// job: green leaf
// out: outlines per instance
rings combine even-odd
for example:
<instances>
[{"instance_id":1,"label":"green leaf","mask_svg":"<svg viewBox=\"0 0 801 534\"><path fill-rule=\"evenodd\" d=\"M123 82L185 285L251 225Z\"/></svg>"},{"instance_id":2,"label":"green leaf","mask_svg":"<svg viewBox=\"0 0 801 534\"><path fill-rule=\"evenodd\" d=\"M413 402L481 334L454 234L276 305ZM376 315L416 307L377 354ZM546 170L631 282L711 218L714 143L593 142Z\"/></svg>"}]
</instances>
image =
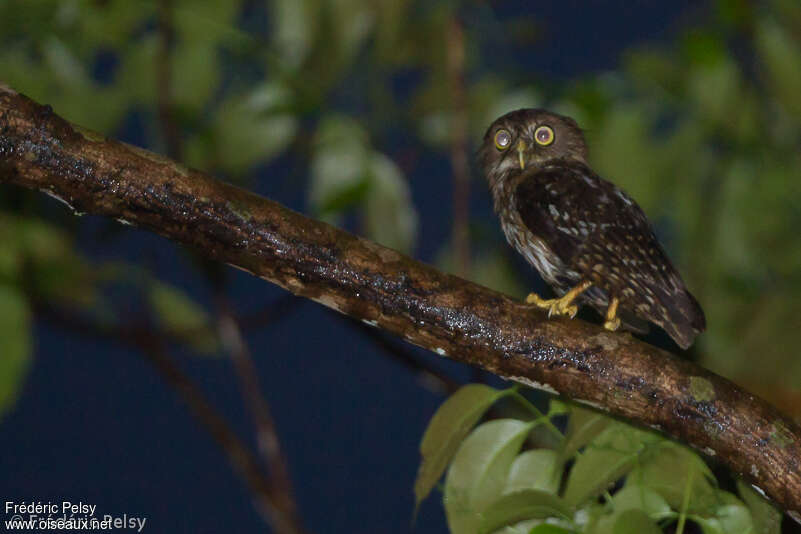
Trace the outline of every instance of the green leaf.
<instances>
[{"instance_id":1,"label":"green leaf","mask_svg":"<svg viewBox=\"0 0 801 534\"><path fill-rule=\"evenodd\" d=\"M8 228L13 228L15 233L14 237L27 259L39 263L59 261L65 255L70 253L71 245L69 235L64 231L40 219L32 218L15 218L9 217L4 220L4 225L8 225Z\"/></svg>"},{"instance_id":2,"label":"green leaf","mask_svg":"<svg viewBox=\"0 0 801 534\"><path fill-rule=\"evenodd\" d=\"M322 120L315 138L314 151L311 162L311 183L309 189L309 202L313 211L319 215L330 216L361 201L363 197L354 195L355 190L365 193L369 187L368 167L370 160L367 135L363 128L354 121L346 117L335 115ZM349 199L352 205L342 202L342 198Z\"/></svg>"},{"instance_id":3,"label":"green leaf","mask_svg":"<svg viewBox=\"0 0 801 534\"><path fill-rule=\"evenodd\" d=\"M15 288L0 284L0 415L5 414L14 403L18 395L24 378L30 365L32 347L31 320L28 302L22 294Z\"/></svg>"},{"instance_id":4,"label":"green leaf","mask_svg":"<svg viewBox=\"0 0 801 534\"><path fill-rule=\"evenodd\" d=\"M84 65L74 53L73 49L57 37L53 36L42 45L42 50L43 58L53 77L61 84L72 89L86 90L90 85L90 81Z\"/></svg>"},{"instance_id":5,"label":"green leaf","mask_svg":"<svg viewBox=\"0 0 801 534\"><path fill-rule=\"evenodd\" d=\"M563 446L560 452L560 460L565 461L571 458L574 454L606 429L614 421L610 418L597 412L574 405L570 405L569 410L568 429L565 438Z\"/></svg>"},{"instance_id":6,"label":"green leaf","mask_svg":"<svg viewBox=\"0 0 801 534\"><path fill-rule=\"evenodd\" d=\"M530 520L521 521L512 525L504 527L496 531L495 534L529 534L532 528L543 523L543 521L539 519L532 519Z\"/></svg>"},{"instance_id":7,"label":"green leaf","mask_svg":"<svg viewBox=\"0 0 801 534\"><path fill-rule=\"evenodd\" d=\"M199 114L215 92L219 84L220 72L217 49L214 42L210 42L205 38L190 41L184 40L180 41L171 52L170 59L172 72L170 83L170 87L172 102L183 111L188 114Z\"/></svg>"},{"instance_id":8,"label":"green leaf","mask_svg":"<svg viewBox=\"0 0 801 534\"><path fill-rule=\"evenodd\" d=\"M154 282L149 289L148 297L158 322L161 327L180 339L202 354L210 354L215 352L218 347L217 339L212 328L211 319L201 307L184 293L176 288L162 283Z\"/></svg>"},{"instance_id":9,"label":"green leaf","mask_svg":"<svg viewBox=\"0 0 801 534\"><path fill-rule=\"evenodd\" d=\"M568 519L572 517L572 509L559 498L551 493L539 490L528 489L505 495L496 501L482 513L479 530L479 534L485 534L493 532L505 526L529 519L542 519L552 517Z\"/></svg>"},{"instance_id":10,"label":"green leaf","mask_svg":"<svg viewBox=\"0 0 801 534\"><path fill-rule=\"evenodd\" d=\"M418 136L423 142L441 150L446 148L450 139L450 115L443 111L436 111L427 114L419 120Z\"/></svg>"},{"instance_id":11,"label":"green leaf","mask_svg":"<svg viewBox=\"0 0 801 534\"><path fill-rule=\"evenodd\" d=\"M640 510L635 509L631 509L620 513L614 523L612 534L661 534L661 529L651 520L647 514Z\"/></svg>"},{"instance_id":12,"label":"green leaf","mask_svg":"<svg viewBox=\"0 0 801 534\"><path fill-rule=\"evenodd\" d=\"M332 23L333 35L334 39L329 51L335 50L337 53L336 57L338 61L349 62L356 54L362 43L367 37L375 21L372 4L365 0L330 0L332 7L330 23Z\"/></svg>"},{"instance_id":13,"label":"green leaf","mask_svg":"<svg viewBox=\"0 0 801 534\"><path fill-rule=\"evenodd\" d=\"M570 472L565 491L564 498L569 504L576 506L591 498L600 494L616 481L631 470L640 456L648 450L653 443L662 439L654 434L641 431L621 423L614 423L609 426L588 444L585 450L576 460Z\"/></svg>"},{"instance_id":14,"label":"green leaf","mask_svg":"<svg viewBox=\"0 0 801 534\"><path fill-rule=\"evenodd\" d=\"M373 153L369 162L368 175L370 180L365 205L365 219L367 235L371 239L388 247L407 253L411 251L416 239L418 220L417 212L412 202L408 185L396 164L389 158L379 153Z\"/></svg>"},{"instance_id":15,"label":"green leaf","mask_svg":"<svg viewBox=\"0 0 801 534\"><path fill-rule=\"evenodd\" d=\"M662 496L650 489L642 487L627 481L625 487L616 493L613 497L612 502L614 510L617 513L633 509L641 510L653 519L657 520L672 512L670 506Z\"/></svg>"},{"instance_id":16,"label":"green leaf","mask_svg":"<svg viewBox=\"0 0 801 534\"><path fill-rule=\"evenodd\" d=\"M741 504L729 504L718 508L716 515L724 533L729 534L735 534L750 533L754 532L754 527L750 512L747 507Z\"/></svg>"},{"instance_id":17,"label":"green leaf","mask_svg":"<svg viewBox=\"0 0 801 534\"><path fill-rule=\"evenodd\" d=\"M16 281L18 275L20 274L23 263L23 255L21 249L22 244L17 240L17 225L15 219L0 212L0 283Z\"/></svg>"},{"instance_id":18,"label":"green leaf","mask_svg":"<svg viewBox=\"0 0 801 534\"><path fill-rule=\"evenodd\" d=\"M21 270L22 264L18 248L14 246L13 241L7 240L0 238L0 283L9 282L16 279Z\"/></svg>"},{"instance_id":19,"label":"green leaf","mask_svg":"<svg viewBox=\"0 0 801 534\"><path fill-rule=\"evenodd\" d=\"M108 47L118 51L126 46L134 33L140 30L142 26L148 23L148 18L153 17L157 4L153 3L139 2L135 3L124 0L109 0L101 6L84 3L85 7L76 16L75 24L80 24L80 32L76 31L82 42L97 46Z\"/></svg>"},{"instance_id":20,"label":"green leaf","mask_svg":"<svg viewBox=\"0 0 801 534\"><path fill-rule=\"evenodd\" d=\"M569 415L571 412L572 406L566 402L556 398L551 398L547 415L550 418L563 415Z\"/></svg>"},{"instance_id":21,"label":"green leaf","mask_svg":"<svg viewBox=\"0 0 801 534\"><path fill-rule=\"evenodd\" d=\"M299 67L309 54L314 41L314 36L318 23L315 11L317 2L313 0L275 0L270 3L272 27L271 36L278 55L285 66L293 68Z\"/></svg>"},{"instance_id":22,"label":"green leaf","mask_svg":"<svg viewBox=\"0 0 801 534\"><path fill-rule=\"evenodd\" d=\"M414 3L410 0L394 0L390 2L381 2L377 15L376 26L381 29L375 35L376 60L382 63L393 65L403 66L409 59L410 49L408 40L410 20L412 20Z\"/></svg>"},{"instance_id":23,"label":"green leaf","mask_svg":"<svg viewBox=\"0 0 801 534\"><path fill-rule=\"evenodd\" d=\"M556 494L561 477L561 470L557 452L549 449L535 449L524 452L517 457L512 465L507 483L505 492L510 493L527 489L547 491Z\"/></svg>"},{"instance_id":24,"label":"green leaf","mask_svg":"<svg viewBox=\"0 0 801 534\"><path fill-rule=\"evenodd\" d=\"M506 482L511 465L523 442L535 424L509 419L499 419L482 424L473 431L461 445L449 468L445 483L444 502L449 529L454 534L474 534L478 528L482 514L500 495Z\"/></svg>"},{"instance_id":25,"label":"green leaf","mask_svg":"<svg viewBox=\"0 0 801 534\"><path fill-rule=\"evenodd\" d=\"M719 490L717 493L718 502L722 503L720 506L716 507L712 515L703 517L698 515L693 515L689 517L701 527L704 534L752 534L755 532L753 522L748 508L738 499L733 494Z\"/></svg>"},{"instance_id":26,"label":"green leaf","mask_svg":"<svg viewBox=\"0 0 801 534\"><path fill-rule=\"evenodd\" d=\"M51 300L68 301L68 305L76 305L86 308L96 304L99 298L96 290L94 278L88 262L78 254L68 233L56 226L39 219L31 218L19 218L12 222L10 218L1 224L8 224L15 229L14 239L27 267L26 275L40 296Z\"/></svg>"},{"instance_id":27,"label":"green leaf","mask_svg":"<svg viewBox=\"0 0 801 534\"><path fill-rule=\"evenodd\" d=\"M590 518L583 530L583 534L613 534L613 531L618 515L613 513L604 513L604 508L599 505L595 505L590 508Z\"/></svg>"},{"instance_id":28,"label":"green leaf","mask_svg":"<svg viewBox=\"0 0 801 534\"><path fill-rule=\"evenodd\" d=\"M701 458L687 448L671 442L663 441L657 453L644 460L628 477L628 481L654 491L663 497L674 510L681 510L687 486L688 477L692 476L688 512L692 514L711 514L721 502L713 485L715 481L714 476Z\"/></svg>"},{"instance_id":29,"label":"green leaf","mask_svg":"<svg viewBox=\"0 0 801 534\"><path fill-rule=\"evenodd\" d=\"M396 164L384 155L370 150L366 133L360 125L347 117L331 116L322 121L315 142L315 150L311 165L311 183L309 191L309 200L313 211L332 222L340 212L360 204L364 205L364 221L368 237L386 246L408 253L413 247L416 237L418 217L412 201L408 185Z\"/></svg>"},{"instance_id":30,"label":"green leaf","mask_svg":"<svg viewBox=\"0 0 801 534\"><path fill-rule=\"evenodd\" d=\"M144 106L155 106L157 91L155 65L159 47L158 37L154 34L148 34L139 39L134 46L124 47L120 54L120 62L119 71L117 75L118 85L121 91L125 93L132 103Z\"/></svg>"},{"instance_id":31,"label":"green leaf","mask_svg":"<svg viewBox=\"0 0 801 534\"><path fill-rule=\"evenodd\" d=\"M694 29L689 32L683 37L682 42L683 53L691 65L716 65L727 57L726 52L725 45L720 36L715 33L698 29Z\"/></svg>"},{"instance_id":32,"label":"green leaf","mask_svg":"<svg viewBox=\"0 0 801 534\"><path fill-rule=\"evenodd\" d=\"M298 123L290 109L293 95L282 86L269 82L257 86L244 95L238 95L230 98L219 107L216 117L214 130L217 143L217 150L219 159L216 163L223 168L235 174L241 174L259 162L266 162L287 148L293 140L298 129ZM192 164L196 164L202 154L193 155Z\"/></svg>"},{"instance_id":33,"label":"green leaf","mask_svg":"<svg viewBox=\"0 0 801 534\"><path fill-rule=\"evenodd\" d=\"M687 87L688 95L694 102L701 117L710 121L719 123L723 126L732 126L736 124L728 124L742 100L739 88L741 84L740 73L734 61L727 58L723 58L711 64L698 65L687 77Z\"/></svg>"},{"instance_id":34,"label":"green leaf","mask_svg":"<svg viewBox=\"0 0 801 534\"><path fill-rule=\"evenodd\" d=\"M655 85L659 88L674 94L680 91L684 81L681 66L675 58L667 54L652 50L646 49L632 51L625 59L626 63L625 68L630 78L635 85L643 85L650 86Z\"/></svg>"},{"instance_id":35,"label":"green leaf","mask_svg":"<svg viewBox=\"0 0 801 534\"><path fill-rule=\"evenodd\" d=\"M491 252L481 254L471 262L471 280L508 295L525 295L525 289L520 280L518 271L513 264L507 251L500 249L496 249Z\"/></svg>"},{"instance_id":36,"label":"green leaf","mask_svg":"<svg viewBox=\"0 0 801 534\"><path fill-rule=\"evenodd\" d=\"M749 485L738 479L737 484L737 490L742 499L750 511L754 526L754 534L780 534L781 530L782 513L761 495L759 494Z\"/></svg>"},{"instance_id":37,"label":"green leaf","mask_svg":"<svg viewBox=\"0 0 801 534\"><path fill-rule=\"evenodd\" d=\"M547 524L543 524L535 527L527 534L573 534L573 531L562 528L555 525Z\"/></svg>"},{"instance_id":38,"label":"green leaf","mask_svg":"<svg viewBox=\"0 0 801 534\"><path fill-rule=\"evenodd\" d=\"M318 207L320 214L324 217L339 214L355 206L364 204L371 186L370 182L365 178L349 184L342 184L342 187L332 190L325 199L324 203Z\"/></svg>"},{"instance_id":39,"label":"green leaf","mask_svg":"<svg viewBox=\"0 0 801 534\"><path fill-rule=\"evenodd\" d=\"M41 96L64 117L77 124L101 131L107 131L117 124L127 104L114 91L96 87L88 74L85 63L77 53L76 47L52 35L41 45L46 84L48 91Z\"/></svg>"},{"instance_id":40,"label":"green leaf","mask_svg":"<svg viewBox=\"0 0 801 534\"><path fill-rule=\"evenodd\" d=\"M763 66L768 79L778 99L790 113L794 114L796 118L801 118L801 50L788 31L778 23L770 19L765 19L757 23L755 43Z\"/></svg>"},{"instance_id":41,"label":"green leaf","mask_svg":"<svg viewBox=\"0 0 801 534\"><path fill-rule=\"evenodd\" d=\"M79 306L85 309L90 308L98 303L100 296L95 286L93 274L88 263L73 250L72 250L60 260L46 261L30 264L29 277L33 282L40 296L57 301L62 301L65 305Z\"/></svg>"},{"instance_id":42,"label":"green leaf","mask_svg":"<svg viewBox=\"0 0 801 534\"><path fill-rule=\"evenodd\" d=\"M464 439L490 406L501 398L510 394L513 389L499 391L485 385L471 384L461 388L442 404L432 418L424 434L420 447L421 461L414 487L416 507L426 498L443 473Z\"/></svg>"},{"instance_id":43,"label":"green leaf","mask_svg":"<svg viewBox=\"0 0 801 534\"><path fill-rule=\"evenodd\" d=\"M229 37L237 33L235 27L237 14L240 13L242 0L180 0L175 7L175 14L173 21L177 34L182 37L186 37L193 41L199 41L205 38L206 42L215 43L224 37Z\"/></svg>"},{"instance_id":44,"label":"green leaf","mask_svg":"<svg viewBox=\"0 0 801 534\"><path fill-rule=\"evenodd\" d=\"M587 131L588 144L592 149L591 159L594 169L602 176L614 177L615 183L631 195L650 217L659 216L658 209L664 209L664 197L660 181L664 176L657 171L665 168L661 162L658 147L651 139L650 131L652 127L653 111L639 102L628 102L618 104L606 114L603 122L594 129ZM670 174L671 184L675 181L675 177ZM642 176L648 176L648 180L643 180Z\"/></svg>"},{"instance_id":45,"label":"green leaf","mask_svg":"<svg viewBox=\"0 0 801 534\"><path fill-rule=\"evenodd\" d=\"M584 530L585 534L590 534L645 533L661 533L661 529L658 528L650 517L646 513L639 509L617 510L611 513L597 515L597 512L605 510L605 508L600 506L593 506L595 514L591 519Z\"/></svg>"}]
</instances>

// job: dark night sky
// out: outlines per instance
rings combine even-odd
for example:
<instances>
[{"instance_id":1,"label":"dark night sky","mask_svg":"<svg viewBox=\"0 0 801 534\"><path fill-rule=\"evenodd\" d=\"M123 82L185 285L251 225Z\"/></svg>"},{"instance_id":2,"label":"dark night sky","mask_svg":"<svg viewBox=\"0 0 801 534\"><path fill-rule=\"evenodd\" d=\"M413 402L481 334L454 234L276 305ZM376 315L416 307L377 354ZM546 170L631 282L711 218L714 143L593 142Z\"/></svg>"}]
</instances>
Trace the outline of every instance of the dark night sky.
<instances>
[{"instance_id":1,"label":"dark night sky","mask_svg":"<svg viewBox=\"0 0 801 534\"><path fill-rule=\"evenodd\" d=\"M4 420L0 440L0 494L16 501L82 501L97 505L99 514L147 516L146 532L250 532L264 529L247 492L207 433L188 414L181 400L136 352L73 336L37 323L35 362L17 406ZM270 404L288 457L301 511L311 532L408 532L413 504L411 490L418 463L418 444L430 416L443 399L421 387L404 368L378 352L374 345L344 320L312 302L301 302L279 323L248 335L265 394ZM621 52L632 45L669 39L698 12L688 12L690 2L563 2L537 3L538 20L548 32L534 51L514 48L506 59L544 78L564 78L616 68ZM208 303L208 290L186 256L165 240L137 230L127 230L111 241L97 236L98 223L87 216L81 234L83 251L100 260L116 259L145 263L161 276ZM409 180L422 223L417 256L428 262L449 236L449 179L431 180L432 176L449 177L449 166L441 154L427 153ZM178 363L196 380L242 436L253 436L232 369L226 359L203 359L179 356ZM230 268L231 296L241 310L256 310L285 294L277 288ZM305 212L303 184L290 185L275 176L287 175L286 162L280 159L266 170L256 191ZM416 532L445 532L443 509L436 494L425 503L418 518ZM473 182L473 218L489 221L492 213L482 182ZM502 21L526 11L532 2L491 2L491 8ZM470 376L465 368L424 355L463 380ZM120 135L135 142L137 138L130 129Z\"/></svg>"}]
</instances>

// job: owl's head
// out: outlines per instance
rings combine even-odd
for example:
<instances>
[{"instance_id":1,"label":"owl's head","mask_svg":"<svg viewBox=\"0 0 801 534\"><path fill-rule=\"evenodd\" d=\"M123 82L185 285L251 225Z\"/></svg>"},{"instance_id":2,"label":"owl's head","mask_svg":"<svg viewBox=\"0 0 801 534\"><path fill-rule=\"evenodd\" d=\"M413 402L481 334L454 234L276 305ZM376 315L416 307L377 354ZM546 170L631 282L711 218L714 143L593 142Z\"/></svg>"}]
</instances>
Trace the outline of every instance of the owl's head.
<instances>
[{"instance_id":1,"label":"owl's head","mask_svg":"<svg viewBox=\"0 0 801 534\"><path fill-rule=\"evenodd\" d=\"M570 158L586 163L587 148L582 131L573 119L540 109L520 109L508 113L495 120L486 132L479 153L479 159L490 185L494 185L511 171L521 171L526 169L540 167L553 160Z\"/></svg>"}]
</instances>

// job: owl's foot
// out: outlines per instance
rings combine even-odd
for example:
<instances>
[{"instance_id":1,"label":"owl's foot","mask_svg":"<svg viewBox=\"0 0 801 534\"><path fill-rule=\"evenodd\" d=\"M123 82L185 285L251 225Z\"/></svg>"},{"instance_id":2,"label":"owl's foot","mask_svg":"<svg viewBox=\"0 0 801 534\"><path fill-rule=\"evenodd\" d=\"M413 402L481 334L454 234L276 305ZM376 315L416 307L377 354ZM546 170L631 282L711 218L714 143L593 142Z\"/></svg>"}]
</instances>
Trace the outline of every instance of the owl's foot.
<instances>
[{"instance_id":1,"label":"owl's foot","mask_svg":"<svg viewBox=\"0 0 801 534\"><path fill-rule=\"evenodd\" d=\"M533 304L539 308L548 310L548 317L566 315L571 318L575 316L578 310L577 306L567 304L561 299L542 299L535 293L531 293L526 298L526 303Z\"/></svg>"},{"instance_id":2,"label":"owl's foot","mask_svg":"<svg viewBox=\"0 0 801 534\"><path fill-rule=\"evenodd\" d=\"M578 313L578 306L572 303L577 297L592 285L591 282L585 281L572 288L561 297L556 299L542 299L535 293L529 294L526 298L527 304L533 304L539 308L548 309L548 317L565 315L572 319Z\"/></svg>"},{"instance_id":3,"label":"owl's foot","mask_svg":"<svg viewBox=\"0 0 801 534\"><path fill-rule=\"evenodd\" d=\"M605 329L612 331L616 331L620 327L621 321L617 316L617 312L619 301L617 297L613 297L607 309L606 315L606 319L604 325Z\"/></svg>"}]
</instances>

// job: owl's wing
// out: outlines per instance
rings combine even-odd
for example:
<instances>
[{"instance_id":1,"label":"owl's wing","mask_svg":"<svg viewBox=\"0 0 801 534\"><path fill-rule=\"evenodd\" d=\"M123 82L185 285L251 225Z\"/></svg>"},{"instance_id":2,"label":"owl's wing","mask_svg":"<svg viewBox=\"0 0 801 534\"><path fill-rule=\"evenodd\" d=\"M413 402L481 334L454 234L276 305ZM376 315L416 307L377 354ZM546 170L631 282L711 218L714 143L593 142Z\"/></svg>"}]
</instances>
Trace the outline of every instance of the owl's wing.
<instances>
[{"instance_id":1,"label":"owl's wing","mask_svg":"<svg viewBox=\"0 0 801 534\"><path fill-rule=\"evenodd\" d=\"M531 232L540 237L550 246L568 268L587 278L606 293L604 301L608 301L608 295L618 296L623 309L660 326L683 348L689 347L696 334L705 329L705 318L699 304L686 288L681 278L659 243L646 216L634 201L613 184L602 179L582 163L572 161L547 167L524 177L516 188L517 207L522 219ZM594 305L601 308L597 300Z\"/></svg>"},{"instance_id":2,"label":"owl's wing","mask_svg":"<svg viewBox=\"0 0 801 534\"><path fill-rule=\"evenodd\" d=\"M576 220L576 205L575 200L581 191L562 180L565 171L550 168L544 171L526 172L521 176L515 190L515 206L524 224L531 233L541 239L557 257L565 269L569 268L573 259L581 250L584 239L575 229L573 224ZM570 280L565 272L565 279L559 281L564 285L576 284L577 280Z\"/></svg>"}]
</instances>

